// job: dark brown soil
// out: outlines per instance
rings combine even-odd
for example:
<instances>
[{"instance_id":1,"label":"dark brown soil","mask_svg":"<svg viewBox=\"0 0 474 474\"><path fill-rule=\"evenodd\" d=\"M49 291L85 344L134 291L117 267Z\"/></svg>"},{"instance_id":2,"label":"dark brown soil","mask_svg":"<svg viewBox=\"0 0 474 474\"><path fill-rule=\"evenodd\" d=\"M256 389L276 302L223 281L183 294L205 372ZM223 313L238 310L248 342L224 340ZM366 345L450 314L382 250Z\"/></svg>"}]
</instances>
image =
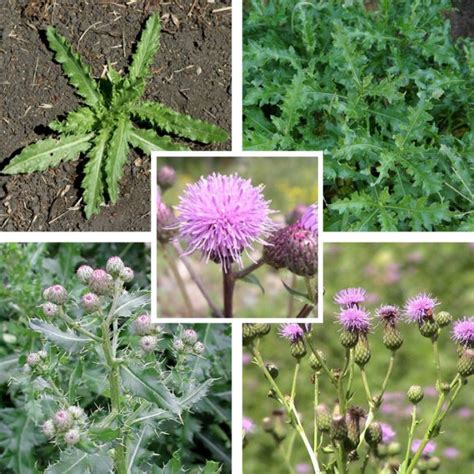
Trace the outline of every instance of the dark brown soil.
<instances>
[{"instance_id":1,"label":"dark brown soil","mask_svg":"<svg viewBox=\"0 0 474 474\"><path fill-rule=\"evenodd\" d=\"M455 2L456 10L452 13L451 18L453 36L457 38L458 37L474 37L474 0L459 0Z\"/></svg>"},{"instance_id":2,"label":"dark brown soil","mask_svg":"<svg viewBox=\"0 0 474 474\"><path fill-rule=\"evenodd\" d=\"M95 77L102 75L105 64L110 63L117 69L126 69L135 42L147 17L154 11L158 11L162 19L161 45L146 94L147 98L162 102L176 110L221 126L230 132L231 119L231 19L230 0L216 0L212 4L205 0L178 0L170 1L148 0L0 0L0 169L23 147L47 135L46 125L54 119L74 109L80 102L46 44L44 31L48 25L54 25L73 45L93 70ZM83 161L68 163L42 173L13 176L0 176L0 231L144 231L150 228L150 159L131 152L122 183L120 201L114 206L107 206L98 216L86 221L80 202ZM194 150L231 149L230 140L224 144L204 146L187 143Z\"/></svg>"}]
</instances>

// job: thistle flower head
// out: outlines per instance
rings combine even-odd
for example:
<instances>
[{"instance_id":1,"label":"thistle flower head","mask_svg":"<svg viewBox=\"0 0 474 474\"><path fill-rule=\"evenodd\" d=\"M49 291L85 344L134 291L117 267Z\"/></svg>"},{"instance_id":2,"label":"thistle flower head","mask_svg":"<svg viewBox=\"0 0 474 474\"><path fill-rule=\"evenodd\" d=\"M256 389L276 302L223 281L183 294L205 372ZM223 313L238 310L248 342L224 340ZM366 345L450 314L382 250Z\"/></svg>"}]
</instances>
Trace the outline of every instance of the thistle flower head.
<instances>
[{"instance_id":1,"label":"thistle flower head","mask_svg":"<svg viewBox=\"0 0 474 474\"><path fill-rule=\"evenodd\" d=\"M56 432L54 424L52 420L48 420L43 423L41 428L42 432L46 435L47 438L53 438Z\"/></svg>"},{"instance_id":2,"label":"thistle flower head","mask_svg":"<svg viewBox=\"0 0 474 474\"><path fill-rule=\"evenodd\" d=\"M433 315L433 310L439 303L437 299L426 293L421 293L409 299L408 300L405 305L404 312L408 319L413 322L421 323L427 318L431 319Z\"/></svg>"},{"instance_id":3,"label":"thistle flower head","mask_svg":"<svg viewBox=\"0 0 474 474\"><path fill-rule=\"evenodd\" d=\"M382 435L382 443L384 444L388 444L395 440L396 434L397 433L393 430L392 426L386 423L381 423Z\"/></svg>"},{"instance_id":4,"label":"thistle flower head","mask_svg":"<svg viewBox=\"0 0 474 474\"><path fill-rule=\"evenodd\" d=\"M424 455L429 455L433 453L436 449L437 443L432 440L430 440L426 445L423 450L422 453ZM422 440L418 439L416 439L412 441L411 449L413 453L417 452L421 444Z\"/></svg>"},{"instance_id":5,"label":"thistle flower head","mask_svg":"<svg viewBox=\"0 0 474 474\"><path fill-rule=\"evenodd\" d=\"M316 238L318 231L318 213L317 215L318 207L316 203L307 208L307 209L300 219L299 222L301 226L307 230L311 231Z\"/></svg>"},{"instance_id":6,"label":"thistle flower head","mask_svg":"<svg viewBox=\"0 0 474 474\"><path fill-rule=\"evenodd\" d=\"M205 350L205 346L202 342L198 341L193 346L193 352L198 355L199 355L203 354Z\"/></svg>"},{"instance_id":7,"label":"thistle flower head","mask_svg":"<svg viewBox=\"0 0 474 474\"><path fill-rule=\"evenodd\" d=\"M96 311L100 308L101 304L100 299L95 293L90 293L90 292L82 296L81 301L81 305L86 312L88 313L92 313Z\"/></svg>"},{"instance_id":8,"label":"thistle flower head","mask_svg":"<svg viewBox=\"0 0 474 474\"><path fill-rule=\"evenodd\" d=\"M182 339L185 344L193 345L197 342L198 336L196 332L192 329L188 329L184 330L182 335Z\"/></svg>"},{"instance_id":9,"label":"thistle flower head","mask_svg":"<svg viewBox=\"0 0 474 474\"><path fill-rule=\"evenodd\" d=\"M236 261L243 265L241 255L244 250L250 250L255 242L265 244L265 238L269 236L274 226L269 216L272 212L269 207L270 202L265 200L262 193L263 185L254 187L249 180L245 180L236 174L228 176L214 173L206 178L202 177L197 183L189 184L180 198L180 203L176 208L179 213L177 221L180 237L188 243L186 254L190 254L197 250L201 252L206 261L211 260L222 265L226 271L232 262Z\"/></svg>"},{"instance_id":10,"label":"thistle flower head","mask_svg":"<svg viewBox=\"0 0 474 474\"><path fill-rule=\"evenodd\" d=\"M459 344L465 346L470 346L474 345L474 317L466 317L466 318L456 321L453 326L452 335L452 339Z\"/></svg>"},{"instance_id":11,"label":"thistle flower head","mask_svg":"<svg viewBox=\"0 0 474 474\"><path fill-rule=\"evenodd\" d=\"M349 288L340 290L334 297L334 301L337 305L348 307L357 306L365 301L366 297L366 291L362 288Z\"/></svg>"},{"instance_id":12,"label":"thistle flower head","mask_svg":"<svg viewBox=\"0 0 474 474\"><path fill-rule=\"evenodd\" d=\"M348 307L341 310L338 314L338 321L342 328L344 330L349 332L366 333L370 330L370 318L369 313L365 310L361 308L355 307Z\"/></svg>"},{"instance_id":13,"label":"thistle flower head","mask_svg":"<svg viewBox=\"0 0 474 474\"><path fill-rule=\"evenodd\" d=\"M255 424L251 419L247 417L243 417L242 420L242 429L245 434L253 432L255 429Z\"/></svg>"},{"instance_id":14,"label":"thistle flower head","mask_svg":"<svg viewBox=\"0 0 474 474\"><path fill-rule=\"evenodd\" d=\"M67 429L71 427L73 423L73 419L70 413L66 410L60 410L55 413L55 414L53 418L53 422L55 427L59 430L62 431Z\"/></svg>"},{"instance_id":15,"label":"thistle flower head","mask_svg":"<svg viewBox=\"0 0 474 474\"><path fill-rule=\"evenodd\" d=\"M76 275L80 282L87 285L93 272L93 268L88 265L82 265L76 270Z\"/></svg>"},{"instance_id":16,"label":"thistle flower head","mask_svg":"<svg viewBox=\"0 0 474 474\"><path fill-rule=\"evenodd\" d=\"M308 208L309 207L303 204L298 204L290 211L291 212L286 215L285 220L288 225L294 224L295 223L304 215Z\"/></svg>"},{"instance_id":17,"label":"thistle flower head","mask_svg":"<svg viewBox=\"0 0 474 474\"><path fill-rule=\"evenodd\" d=\"M125 267L125 266L121 258L117 256L112 256L107 260L106 267L106 271L110 274L115 277L119 276Z\"/></svg>"},{"instance_id":18,"label":"thistle flower head","mask_svg":"<svg viewBox=\"0 0 474 474\"><path fill-rule=\"evenodd\" d=\"M176 225L176 218L171 208L161 201L160 195L158 193L157 206L157 236L159 241L164 243L168 242L174 238L177 232Z\"/></svg>"},{"instance_id":19,"label":"thistle flower head","mask_svg":"<svg viewBox=\"0 0 474 474\"><path fill-rule=\"evenodd\" d=\"M108 294L111 290L113 285L113 280L112 276L102 269L95 269L92 274L89 281L89 287L91 288L92 292L98 295L104 295Z\"/></svg>"},{"instance_id":20,"label":"thistle flower head","mask_svg":"<svg viewBox=\"0 0 474 474\"><path fill-rule=\"evenodd\" d=\"M176 180L176 171L171 166L165 165L159 169L157 177L157 181L160 187L165 190L171 187L175 184Z\"/></svg>"},{"instance_id":21,"label":"thistle flower head","mask_svg":"<svg viewBox=\"0 0 474 474\"><path fill-rule=\"evenodd\" d=\"M119 276L121 280L125 282L129 282L133 281L134 277L134 271L129 267L125 267L121 272Z\"/></svg>"},{"instance_id":22,"label":"thistle flower head","mask_svg":"<svg viewBox=\"0 0 474 474\"><path fill-rule=\"evenodd\" d=\"M68 408L68 412L70 413L74 420L79 420L83 418L85 416L84 411L81 407L77 406L71 406L69 407Z\"/></svg>"},{"instance_id":23,"label":"thistle flower head","mask_svg":"<svg viewBox=\"0 0 474 474\"><path fill-rule=\"evenodd\" d=\"M39 354L35 352L34 352L27 354L26 363L29 365L27 366L33 367L37 366L41 361L41 358Z\"/></svg>"},{"instance_id":24,"label":"thistle flower head","mask_svg":"<svg viewBox=\"0 0 474 474\"><path fill-rule=\"evenodd\" d=\"M295 323L287 323L280 325L279 335L291 341L292 343L297 342L303 339L305 332L299 324Z\"/></svg>"},{"instance_id":25,"label":"thistle flower head","mask_svg":"<svg viewBox=\"0 0 474 474\"><path fill-rule=\"evenodd\" d=\"M149 336L144 336L140 339L139 343L141 348L145 353L149 353L154 351L158 342L157 338L154 336L147 335Z\"/></svg>"},{"instance_id":26,"label":"thistle flower head","mask_svg":"<svg viewBox=\"0 0 474 474\"><path fill-rule=\"evenodd\" d=\"M42 304L42 311L45 317L53 317L59 314L59 308L56 304L49 302Z\"/></svg>"},{"instance_id":27,"label":"thistle flower head","mask_svg":"<svg viewBox=\"0 0 474 474\"><path fill-rule=\"evenodd\" d=\"M400 316L400 310L397 306L391 305L383 305L376 310L376 314L379 319L385 324L389 324L394 325L399 320Z\"/></svg>"},{"instance_id":28,"label":"thistle flower head","mask_svg":"<svg viewBox=\"0 0 474 474\"><path fill-rule=\"evenodd\" d=\"M141 335L145 335L149 333L152 327L151 321L151 317L147 314L143 314L138 316L134 322L134 327L136 334Z\"/></svg>"}]
</instances>

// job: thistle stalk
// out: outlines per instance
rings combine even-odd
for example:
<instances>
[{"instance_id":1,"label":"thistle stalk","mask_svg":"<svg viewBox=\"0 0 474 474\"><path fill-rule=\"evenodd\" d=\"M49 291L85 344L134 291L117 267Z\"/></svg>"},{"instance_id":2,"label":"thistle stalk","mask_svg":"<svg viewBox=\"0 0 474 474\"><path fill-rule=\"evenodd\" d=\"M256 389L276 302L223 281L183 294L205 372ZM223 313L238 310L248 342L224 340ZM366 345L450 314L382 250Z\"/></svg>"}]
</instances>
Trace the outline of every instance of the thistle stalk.
<instances>
[{"instance_id":1,"label":"thistle stalk","mask_svg":"<svg viewBox=\"0 0 474 474\"><path fill-rule=\"evenodd\" d=\"M226 269L224 265L222 265L223 285L224 314L224 317L229 318L233 318L233 295L235 287L235 280L231 268Z\"/></svg>"}]
</instances>

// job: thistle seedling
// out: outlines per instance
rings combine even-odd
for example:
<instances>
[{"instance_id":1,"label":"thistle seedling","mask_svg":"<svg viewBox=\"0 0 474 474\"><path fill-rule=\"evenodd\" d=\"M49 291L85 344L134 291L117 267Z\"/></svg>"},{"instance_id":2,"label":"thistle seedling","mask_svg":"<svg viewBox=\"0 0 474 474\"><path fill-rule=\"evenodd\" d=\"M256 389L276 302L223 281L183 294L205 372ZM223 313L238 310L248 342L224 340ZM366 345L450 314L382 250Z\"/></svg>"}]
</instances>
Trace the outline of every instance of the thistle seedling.
<instances>
[{"instance_id":1,"label":"thistle seedling","mask_svg":"<svg viewBox=\"0 0 474 474\"><path fill-rule=\"evenodd\" d=\"M68 114L64 120L56 120L48 126L58 136L54 138L47 138L27 147L2 171L6 174L28 173L45 170L57 165L62 161L76 160L81 154L88 158L82 183L85 212L87 219L99 212L99 208L107 196L113 204L119 199L119 185L130 147L137 148L146 153L158 150L188 150L185 146L173 142L169 134L204 143L224 142L229 136L224 130L209 123L180 114L156 102L141 100L150 72L150 66L159 47L160 21L158 16L152 15L147 22L132 59L127 75L121 75L109 65L106 76L96 81L92 76L90 67L83 63L79 55L75 53L66 39L59 35L53 27L48 28L47 37L50 48L56 53L55 58L62 66L65 73L85 104ZM150 128L142 128L138 125L145 125Z\"/></svg>"}]
</instances>

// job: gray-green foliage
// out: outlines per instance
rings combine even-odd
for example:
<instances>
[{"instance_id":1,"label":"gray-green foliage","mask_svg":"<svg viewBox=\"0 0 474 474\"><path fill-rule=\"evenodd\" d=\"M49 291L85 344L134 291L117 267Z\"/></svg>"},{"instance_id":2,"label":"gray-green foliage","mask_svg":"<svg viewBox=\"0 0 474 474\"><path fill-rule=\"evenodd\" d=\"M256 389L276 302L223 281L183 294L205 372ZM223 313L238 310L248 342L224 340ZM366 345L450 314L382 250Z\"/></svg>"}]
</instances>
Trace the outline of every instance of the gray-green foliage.
<instances>
[{"instance_id":1,"label":"gray-green foliage","mask_svg":"<svg viewBox=\"0 0 474 474\"><path fill-rule=\"evenodd\" d=\"M209 123L180 114L161 104L140 99L144 92L153 59L159 47L160 21L158 15L152 15L147 22L135 52L127 75L122 76L109 65L106 77L96 80L92 76L90 67L83 63L79 55L75 53L65 38L59 35L52 26L47 29L47 38L51 49L56 53L55 58L61 65L70 82L84 101L85 105L69 113L64 120L52 122L48 127L58 135L54 138L47 138L27 147L2 171L7 174L28 173L45 170L64 161L75 160L81 154L87 156L88 161L85 167L82 185L84 192L85 212L87 219L99 212L99 207L108 197L113 204L119 198L119 185L130 147L138 148L147 154L156 150L188 150L185 146L173 142L169 134L204 143L224 142L229 136L224 130ZM146 124L151 128L140 128L138 124Z\"/></svg>"},{"instance_id":2,"label":"gray-green foliage","mask_svg":"<svg viewBox=\"0 0 474 474\"><path fill-rule=\"evenodd\" d=\"M248 150L324 150L325 195L327 204L325 227L331 231L402 230L474 230L474 177L474 42L470 39L453 40L448 13L453 9L451 0L379 0L375 9L366 8L364 0L327 1L251 0L244 20L244 147Z\"/></svg>"}]
</instances>

